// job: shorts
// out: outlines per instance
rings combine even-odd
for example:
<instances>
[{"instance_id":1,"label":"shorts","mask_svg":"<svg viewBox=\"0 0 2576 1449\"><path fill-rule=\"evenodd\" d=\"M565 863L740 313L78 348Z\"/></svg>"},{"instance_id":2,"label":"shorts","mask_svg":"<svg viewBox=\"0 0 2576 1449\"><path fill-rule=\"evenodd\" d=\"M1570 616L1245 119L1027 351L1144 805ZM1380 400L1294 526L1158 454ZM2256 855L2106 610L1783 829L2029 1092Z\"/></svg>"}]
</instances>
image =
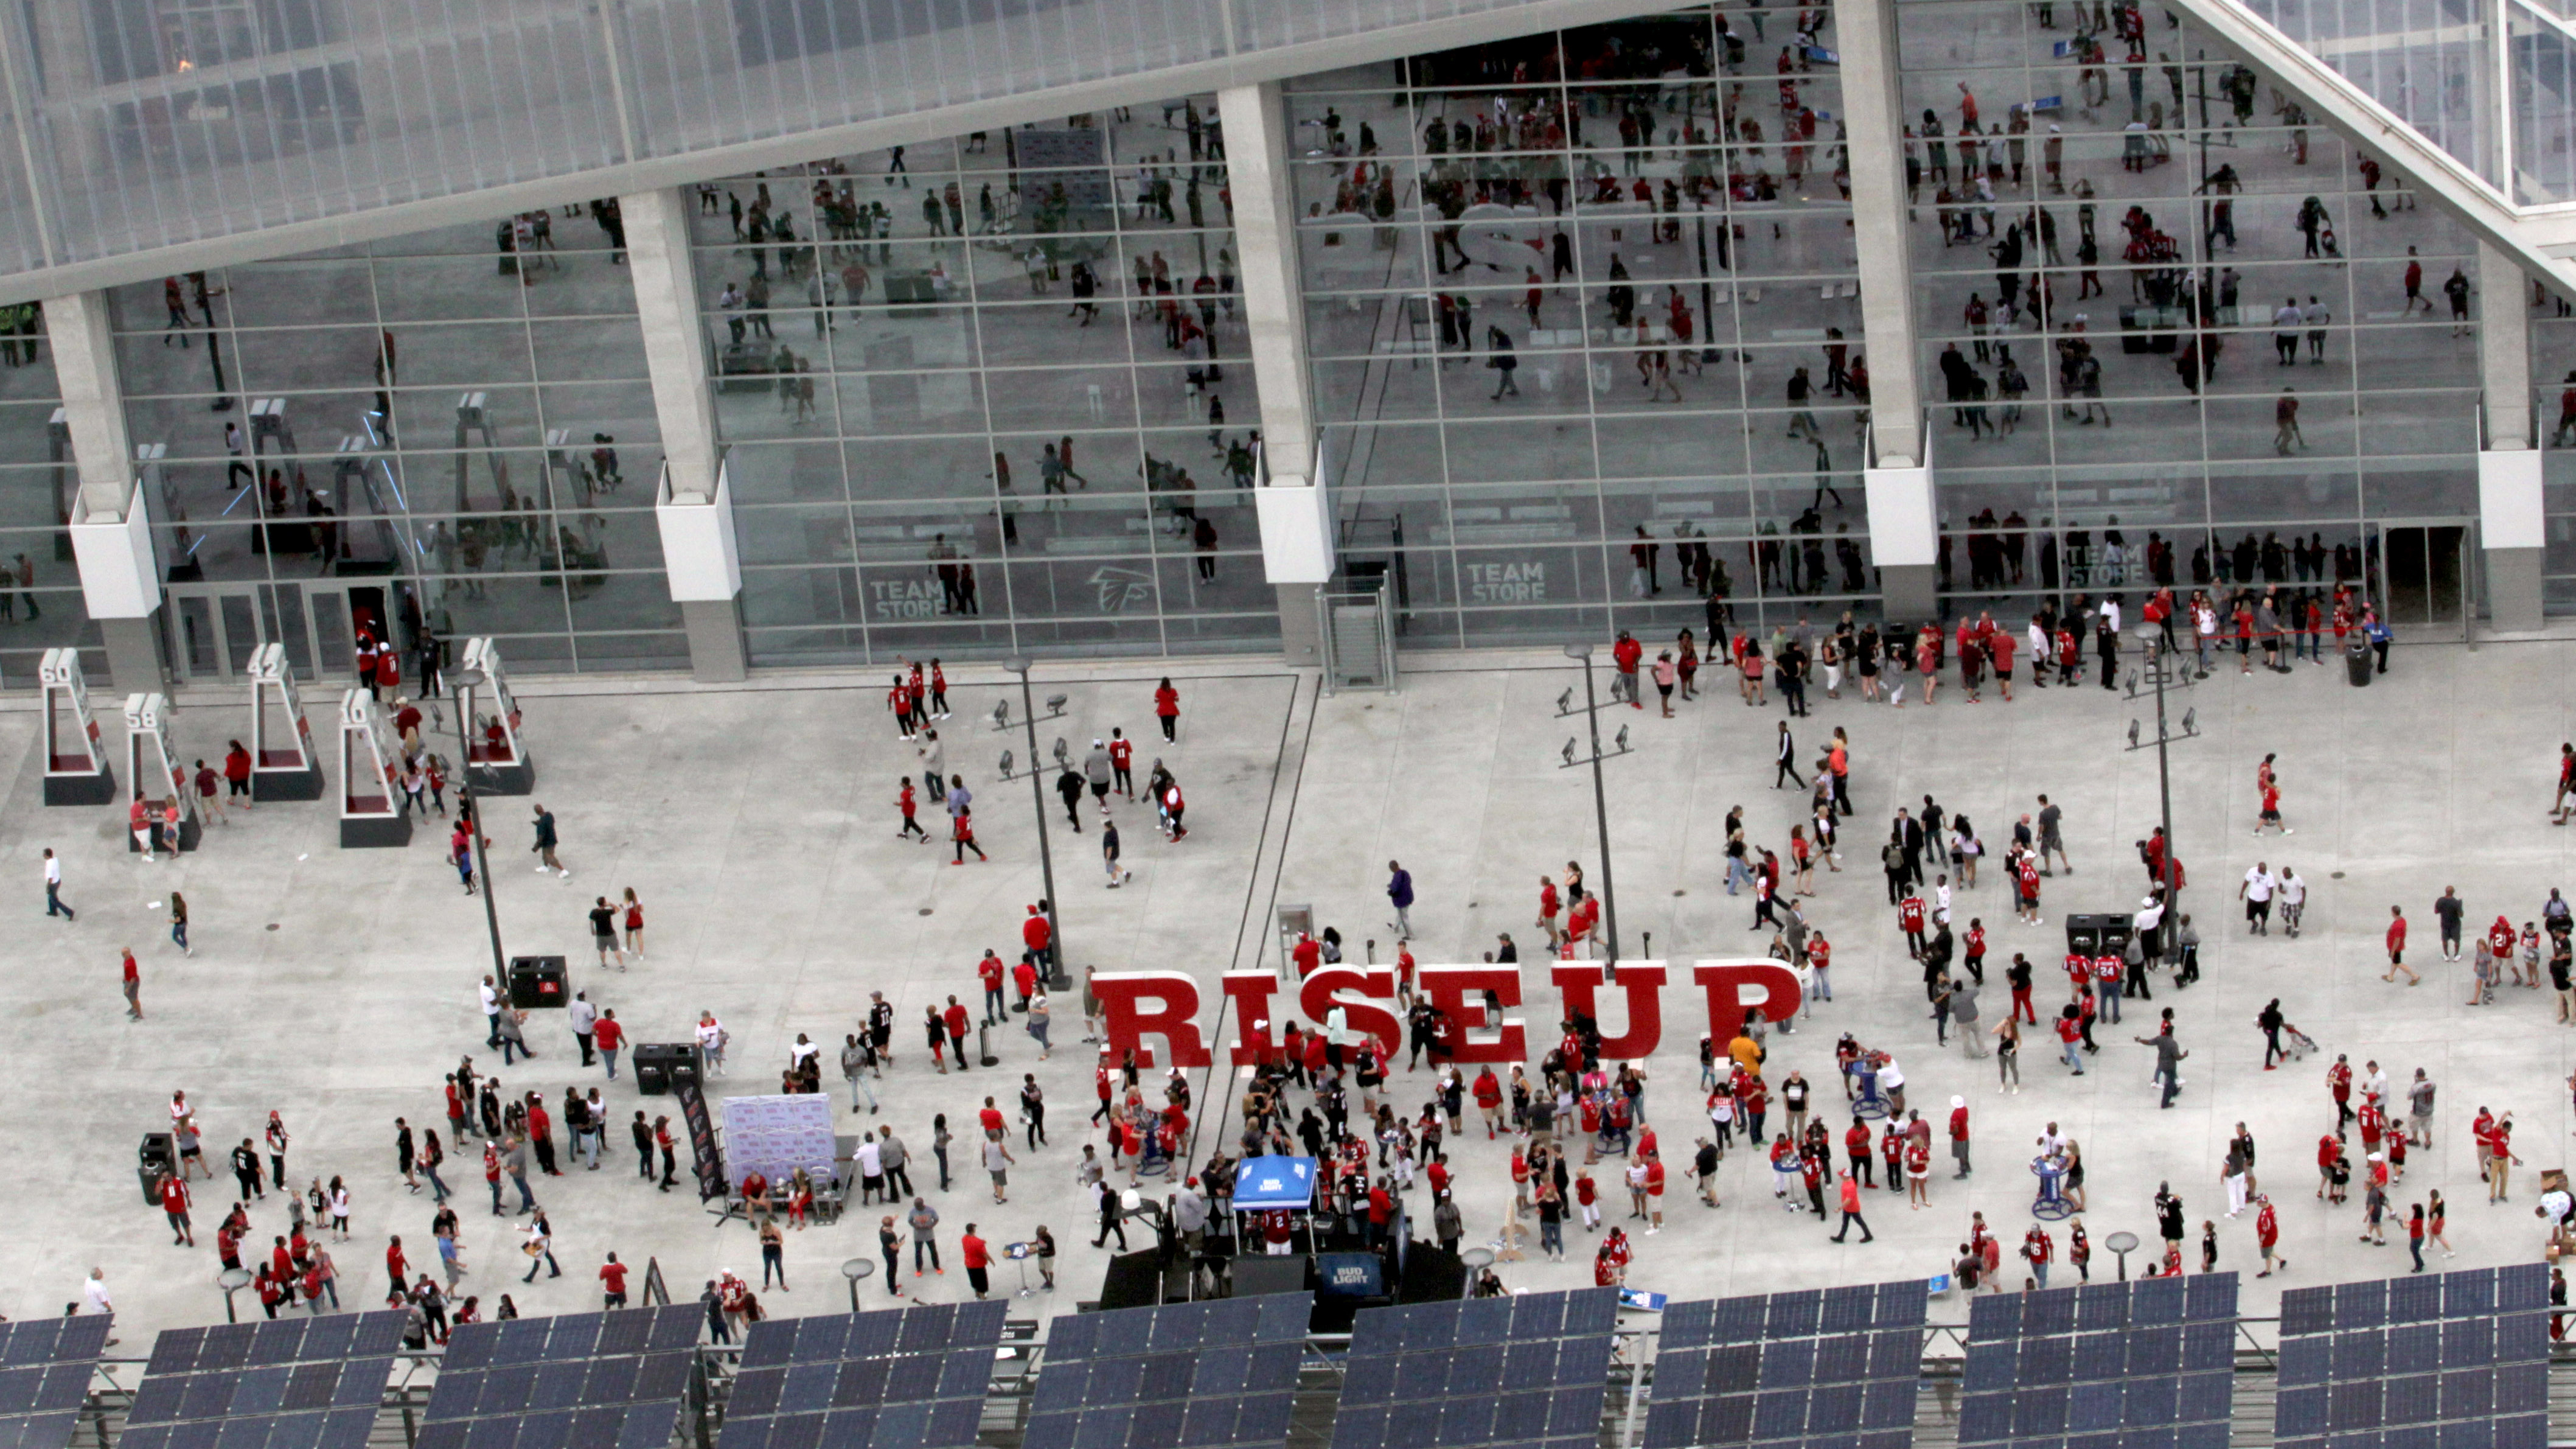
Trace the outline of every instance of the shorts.
<instances>
[{"instance_id":1,"label":"shorts","mask_svg":"<svg viewBox=\"0 0 2576 1449\"><path fill-rule=\"evenodd\" d=\"M1006 1186L1007 1182L1007 1170L992 1170L990 1174L994 1187L998 1190Z\"/></svg>"},{"instance_id":2,"label":"shorts","mask_svg":"<svg viewBox=\"0 0 2576 1449\"><path fill-rule=\"evenodd\" d=\"M230 796L246 796L250 794L250 782L246 779L230 779L228 783Z\"/></svg>"},{"instance_id":3,"label":"shorts","mask_svg":"<svg viewBox=\"0 0 2576 1449\"><path fill-rule=\"evenodd\" d=\"M1995 677L2002 682L2009 682L2013 677L2012 667L1999 665L1995 670Z\"/></svg>"},{"instance_id":4,"label":"shorts","mask_svg":"<svg viewBox=\"0 0 2576 1449\"><path fill-rule=\"evenodd\" d=\"M1093 782L1090 787L1096 801L1104 799L1110 788L1110 784L1106 782Z\"/></svg>"}]
</instances>

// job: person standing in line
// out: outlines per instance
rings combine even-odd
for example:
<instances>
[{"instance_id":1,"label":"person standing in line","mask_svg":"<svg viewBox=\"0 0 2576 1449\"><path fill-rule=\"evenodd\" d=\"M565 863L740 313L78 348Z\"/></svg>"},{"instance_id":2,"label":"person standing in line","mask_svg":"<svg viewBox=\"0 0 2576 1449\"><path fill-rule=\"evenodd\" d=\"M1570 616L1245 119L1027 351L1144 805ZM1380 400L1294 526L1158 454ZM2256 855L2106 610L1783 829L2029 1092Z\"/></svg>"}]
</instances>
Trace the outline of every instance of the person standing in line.
<instances>
[{"instance_id":1,"label":"person standing in line","mask_svg":"<svg viewBox=\"0 0 2576 1449\"><path fill-rule=\"evenodd\" d=\"M46 848L43 853L43 864L48 917L59 914L69 921L76 919L75 910L60 901L59 892L62 881L61 863L52 848Z\"/></svg>"},{"instance_id":2,"label":"person standing in line","mask_svg":"<svg viewBox=\"0 0 2576 1449\"><path fill-rule=\"evenodd\" d=\"M1396 913L1396 920L1389 925L1407 938L1413 934L1408 910L1415 900L1412 876L1397 861L1389 860L1388 865L1390 876L1386 891Z\"/></svg>"},{"instance_id":3,"label":"person standing in line","mask_svg":"<svg viewBox=\"0 0 2576 1449\"><path fill-rule=\"evenodd\" d=\"M1177 724L1180 711L1178 694L1169 677L1162 677L1154 693L1154 710L1167 744L1175 744Z\"/></svg>"},{"instance_id":4,"label":"person standing in line","mask_svg":"<svg viewBox=\"0 0 2576 1449\"><path fill-rule=\"evenodd\" d=\"M183 896L174 890L171 895L169 906L170 936L173 941L182 951L184 956L194 956L188 938L189 911Z\"/></svg>"},{"instance_id":5,"label":"person standing in line","mask_svg":"<svg viewBox=\"0 0 2576 1449\"><path fill-rule=\"evenodd\" d=\"M541 857L535 872L542 874L549 869L557 871L561 878L568 882L569 870L561 866L557 853L559 841L555 819L542 803L533 806L534 840L531 849Z\"/></svg>"},{"instance_id":6,"label":"person standing in line","mask_svg":"<svg viewBox=\"0 0 2576 1449\"><path fill-rule=\"evenodd\" d=\"M122 991L127 1004L130 1021L141 1021L144 1015L140 1003L140 988L139 967L131 948L125 948L122 953Z\"/></svg>"}]
</instances>

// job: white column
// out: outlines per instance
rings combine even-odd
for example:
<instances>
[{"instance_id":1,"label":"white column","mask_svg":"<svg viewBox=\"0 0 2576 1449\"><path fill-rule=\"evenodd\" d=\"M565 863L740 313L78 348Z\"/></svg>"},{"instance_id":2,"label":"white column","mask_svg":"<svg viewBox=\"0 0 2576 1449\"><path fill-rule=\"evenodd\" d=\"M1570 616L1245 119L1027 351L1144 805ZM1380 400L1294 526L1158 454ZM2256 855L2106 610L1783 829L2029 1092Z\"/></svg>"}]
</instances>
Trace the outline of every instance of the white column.
<instances>
[{"instance_id":1,"label":"white column","mask_svg":"<svg viewBox=\"0 0 2576 1449\"><path fill-rule=\"evenodd\" d=\"M121 693L151 693L165 688L154 616L162 601L161 575L126 422L106 294L89 292L48 299L42 302L78 484L69 526L87 612L101 627L115 688Z\"/></svg>"},{"instance_id":2,"label":"white column","mask_svg":"<svg viewBox=\"0 0 2576 1449\"><path fill-rule=\"evenodd\" d=\"M748 670L739 603L740 577L730 496L721 476L714 409L688 229L689 198L676 188L619 197L628 245L628 259L665 460L655 499L670 597L681 606L695 677L710 682L742 680Z\"/></svg>"},{"instance_id":3,"label":"white column","mask_svg":"<svg viewBox=\"0 0 2576 1449\"><path fill-rule=\"evenodd\" d=\"M2512 256L2482 241L2478 254L2479 342L2485 433L2478 470L2480 525L2491 624L2497 631L2537 631L2543 623L2543 552L2545 545L2542 454L2535 447L2528 327L2528 280Z\"/></svg>"},{"instance_id":4,"label":"white column","mask_svg":"<svg viewBox=\"0 0 2576 1449\"><path fill-rule=\"evenodd\" d=\"M1903 161L1903 142L1894 12L1891 0L1848 0L1834 11L1844 103L1863 329L1870 388L1871 455L1865 460L1872 561L1879 570L1884 606L1891 619L1930 618L1936 611L1937 503L1922 434L1922 409Z\"/></svg>"},{"instance_id":5,"label":"white column","mask_svg":"<svg viewBox=\"0 0 2576 1449\"><path fill-rule=\"evenodd\" d=\"M1249 349L1261 425L1264 471L1258 500L1266 576L1278 594L1284 657L1293 665L1321 662L1316 594L1333 570L1333 511L1319 464L1305 337L1286 115L1276 83L1224 88L1218 94Z\"/></svg>"}]
</instances>

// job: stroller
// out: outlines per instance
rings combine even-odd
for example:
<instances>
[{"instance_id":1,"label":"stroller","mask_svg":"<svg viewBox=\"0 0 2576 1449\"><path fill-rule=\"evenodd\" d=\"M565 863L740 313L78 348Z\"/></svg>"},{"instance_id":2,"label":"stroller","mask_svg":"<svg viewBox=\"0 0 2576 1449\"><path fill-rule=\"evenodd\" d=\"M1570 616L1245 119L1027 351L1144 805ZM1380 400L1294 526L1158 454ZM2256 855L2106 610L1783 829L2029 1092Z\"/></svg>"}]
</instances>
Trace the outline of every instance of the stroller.
<instances>
[{"instance_id":1,"label":"stroller","mask_svg":"<svg viewBox=\"0 0 2576 1449\"><path fill-rule=\"evenodd\" d=\"M2317 1051L2317 1046L2313 1039L2293 1024L2284 1022L2282 1034L2288 1060L2298 1061Z\"/></svg>"}]
</instances>

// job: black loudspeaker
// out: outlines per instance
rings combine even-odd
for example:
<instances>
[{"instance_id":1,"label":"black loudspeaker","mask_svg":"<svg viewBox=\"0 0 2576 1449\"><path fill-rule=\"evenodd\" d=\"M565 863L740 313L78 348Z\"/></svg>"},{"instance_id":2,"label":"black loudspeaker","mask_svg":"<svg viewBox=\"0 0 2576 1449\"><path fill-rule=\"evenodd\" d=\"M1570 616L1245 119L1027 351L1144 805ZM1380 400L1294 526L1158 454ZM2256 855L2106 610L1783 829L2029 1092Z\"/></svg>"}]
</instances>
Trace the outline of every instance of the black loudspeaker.
<instances>
[{"instance_id":1,"label":"black loudspeaker","mask_svg":"<svg viewBox=\"0 0 2576 1449\"><path fill-rule=\"evenodd\" d=\"M2100 954L2103 927L2107 918L2097 914L2071 914L2065 918L2065 928L2069 954L2091 956Z\"/></svg>"},{"instance_id":2,"label":"black loudspeaker","mask_svg":"<svg viewBox=\"0 0 2576 1449\"><path fill-rule=\"evenodd\" d=\"M1113 1255L1107 1268L1098 1302L1099 1310L1106 1311L1119 1309L1159 1306L1163 1280L1158 1251L1144 1250Z\"/></svg>"},{"instance_id":3,"label":"black loudspeaker","mask_svg":"<svg viewBox=\"0 0 2576 1449\"><path fill-rule=\"evenodd\" d=\"M694 1042L682 1043L639 1043L634 1047L631 1059L639 1095L666 1096L676 1084L701 1082L700 1055Z\"/></svg>"},{"instance_id":4,"label":"black loudspeaker","mask_svg":"<svg viewBox=\"0 0 2576 1449\"><path fill-rule=\"evenodd\" d=\"M511 958L508 971L509 999L514 1007L522 1009L565 1008L569 1003L566 962L563 956L520 956Z\"/></svg>"},{"instance_id":5,"label":"black loudspeaker","mask_svg":"<svg viewBox=\"0 0 2576 1449\"><path fill-rule=\"evenodd\" d=\"M1416 1241L1408 1245L1401 1279L1396 1288L1397 1301L1404 1304L1456 1300L1465 1297L1469 1276L1467 1268L1459 1256L1433 1244Z\"/></svg>"},{"instance_id":6,"label":"black loudspeaker","mask_svg":"<svg viewBox=\"0 0 2576 1449\"><path fill-rule=\"evenodd\" d=\"M1310 1259L1304 1253L1281 1256L1257 1255L1235 1257L1230 1265L1232 1296L1240 1297L1284 1293L1303 1293L1309 1291L1308 1272Z\"/></svg>"}]
</instances>

